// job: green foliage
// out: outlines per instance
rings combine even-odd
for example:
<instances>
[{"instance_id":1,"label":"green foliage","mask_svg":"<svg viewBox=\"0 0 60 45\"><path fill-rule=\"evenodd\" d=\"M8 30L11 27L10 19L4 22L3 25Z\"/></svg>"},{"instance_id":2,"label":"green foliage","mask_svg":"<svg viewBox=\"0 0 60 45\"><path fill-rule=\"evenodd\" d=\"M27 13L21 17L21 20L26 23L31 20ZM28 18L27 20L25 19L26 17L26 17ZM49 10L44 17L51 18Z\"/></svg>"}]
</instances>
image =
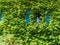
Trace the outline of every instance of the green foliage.
<instances>
[{"instance_id":1,"label":"green foliage","mask_svg":"<svg viewBox=\"0 0 60 45\"><path fill-rule=\"evenodd\" d=\"M14 0L0 0L0 9L2 12L3 20L4 21L0 22L0 35L2 36L0 40L0 42L2 42L1 45L10 45L5 42L11 43L10 42L13 44L15 41L17 45L60 45L60 0L24 0L26 1L22 0L16 0L18 1ZM25 13L27 8L30 8L32 12L32 15L31 13L30 18L31 20L29 25L26 25L25 20ZM51 17L51 21L49 25L47 26L45 22L45 15L44 15L46 10L48 9L52 9L50 11ZM38 9L39 10L42 16L40 17L42 20L38 25L35 21L35 16L36 18L35 11L36 13ZM6 40L2 41L1 40L5 39ZM8 34L8 38L7 36ZM13 36L10 36L11 35ZM9 39L10 38L12 39Z\"/></svg>"}]
</instances>

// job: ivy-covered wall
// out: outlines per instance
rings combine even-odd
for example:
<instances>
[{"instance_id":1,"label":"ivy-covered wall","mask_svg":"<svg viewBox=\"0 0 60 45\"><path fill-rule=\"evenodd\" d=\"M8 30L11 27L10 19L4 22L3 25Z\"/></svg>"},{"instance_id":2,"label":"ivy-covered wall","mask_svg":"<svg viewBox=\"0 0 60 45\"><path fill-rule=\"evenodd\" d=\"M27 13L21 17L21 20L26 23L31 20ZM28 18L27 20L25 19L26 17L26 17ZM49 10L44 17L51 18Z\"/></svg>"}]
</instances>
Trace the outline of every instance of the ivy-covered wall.
<instances>
[{"instance_id":1,"label":"ivy-covered wall","mask_svg":"<svg viewBox=\"0 0 60 45\"><path fill-rule=\"evenodd\" d=\"M14 42L15 42L16 45L60 45L60 0L0 0L0 10L1 14L0 15L2 15L1 19L2 17L2 20L0 22L0 35L8 39L4 40L6 43L6 44L7 45L9 45L10 42L12 43L10 45L12 45L13 44L14 45L13 41ZM30 23L28 24L26 24L25 18L26 14L25 16L26 12L26 9L29 9L31 12L30 17L29 15L30 19ZM48 9L51 11L47 14L50 14L50 21L49 25L46 25L46 21L45 20L46 15L45 14L47 9ZM41 14L42 15L38 18L40 19L39 25L36 21L36 18L37 14L35 13L40 13L37 15ZM1 43L1 45L6 45L2 43ZM3 40L2 37L1 39ZM13 36L10 36L11 35Z\"/></svg>"}]
</instances>

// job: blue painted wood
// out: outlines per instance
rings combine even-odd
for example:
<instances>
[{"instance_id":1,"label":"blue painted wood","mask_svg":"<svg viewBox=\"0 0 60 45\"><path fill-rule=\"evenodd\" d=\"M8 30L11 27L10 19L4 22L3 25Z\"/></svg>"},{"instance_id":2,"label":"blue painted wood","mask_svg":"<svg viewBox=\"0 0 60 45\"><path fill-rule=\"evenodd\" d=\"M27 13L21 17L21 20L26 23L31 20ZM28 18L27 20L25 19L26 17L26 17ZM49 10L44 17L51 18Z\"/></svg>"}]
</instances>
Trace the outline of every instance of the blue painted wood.
<instances>
[{"instance_id":1,"label":"blue painted wood","mask_svg":"<svg viewBox=\"0 0 60 45\"><path fill-rule=\"evenodd\" d=\"M29 24L30 20L29 15L30 17L31 12L32 11L28 10L26 12L25 18L26 24Z\"/></svg>"},{"instance_id":2,"label":"blue painted wood","mask_svg":"<svg viewBox=\"0 0 60 45\"><path fill-rule=\"evenodd\" d=\"M49 25L50 21L50 16L48 15L46 15L46 24Z\"/></svg>"},{"instance_id":3,"label":"blue painted wood","mask_svg":"<svg viewBox=\"0 0 60 45\"><path fill-rule=\"evenodd\" d=\"M0 22L2 18L2 14L0 10Z\"/></svg>"},{"instance_id":4,"label":"blue painted wood","mask_svg":"<svg viewBox=\"0 0 60 45\"><path fill-rule=\"evenodd\" d=\"M50 21L50 14L48 9L47 12L45 20L47 25L49 25Z\"/></svg>"}]
</instances>

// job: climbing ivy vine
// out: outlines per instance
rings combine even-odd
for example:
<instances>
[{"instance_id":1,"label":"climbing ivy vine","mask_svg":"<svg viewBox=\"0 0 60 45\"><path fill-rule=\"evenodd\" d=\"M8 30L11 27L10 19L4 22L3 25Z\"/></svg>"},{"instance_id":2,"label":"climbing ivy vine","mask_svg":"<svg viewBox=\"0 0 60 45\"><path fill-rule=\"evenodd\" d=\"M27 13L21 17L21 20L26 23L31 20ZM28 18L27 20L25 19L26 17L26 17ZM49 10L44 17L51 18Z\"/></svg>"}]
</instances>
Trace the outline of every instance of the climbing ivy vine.
<instances>
[{"instance_id":1,"label":"climbing ivy vine","mask_svg":"<svg viewBox=\"0 0 60 45\"><path fill-rule=\"evenodd\" d=\"M4 37L4 39L7 38L9 39L6 39L6 45L10 45L14 44L19 45L60 45L60 0L0 0L0 11L2 11L3 23L0 23L0 35ZM27 8L30 9L31 12L30 17L30 23L28 24L26 24L25 19L26 10ZM49 13L51 17L50 16L50 21L49 25L46 25L45 18L46 15L45 14L47 9L50 9L50 12ZM41 16L39 16L40 22L39 24L36 23L36 19L37 13L36 15L37 11L40 15L41 13ZM4 44L0 44L3 45L5 44L4 42ZM7 44L8 41L9 44ZM9 36L8 36L6 35L10 35ZM12 35L12 37L10 36L11 35ZM3 40L2 37L1 39ZM7 37L9 37L11 38L9 38ZM2 42L1 40L0 42Z\"/></svg>"}]
</instances>

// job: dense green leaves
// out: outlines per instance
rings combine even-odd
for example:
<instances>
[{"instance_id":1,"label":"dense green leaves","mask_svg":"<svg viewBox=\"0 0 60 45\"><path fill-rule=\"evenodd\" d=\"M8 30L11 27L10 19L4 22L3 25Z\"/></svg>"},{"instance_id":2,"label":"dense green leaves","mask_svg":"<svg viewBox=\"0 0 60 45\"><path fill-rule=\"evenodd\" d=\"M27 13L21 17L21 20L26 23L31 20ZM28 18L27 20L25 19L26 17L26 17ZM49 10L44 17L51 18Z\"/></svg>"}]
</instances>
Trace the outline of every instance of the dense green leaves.
<instances>
[{"instance_id":1,"label":"dense green leaves","mask_svg":"<svg viewBox=\"0 0 60 45\"><path fill-rule=\"evenodd\" d=\"M0 37L1 39L0 38L1 45L9 45L10 43L10 45L14 44L21 45L60 45L60 19L59 21L60 17L60 0L24 0L26 1L22 0L16 0L18 1L14 0L0 0L0 9L2 12L3 21L0 23L0 35L3 37ZM26 11L27 8L31 9L31 13L32 12L30 16L30 20L31 18L30 23L31 24L26 25L25 21L25 17ZM50 9L50 13L51 19L50 23L47 27L45 20L45 13L47 12L44 12L48 9ZM40 14L41 12L41 16L39 17L41 21L38 25L36 22L36 18L37 14L35 14L39 11Z\"/></svg>"}]
</instances>

